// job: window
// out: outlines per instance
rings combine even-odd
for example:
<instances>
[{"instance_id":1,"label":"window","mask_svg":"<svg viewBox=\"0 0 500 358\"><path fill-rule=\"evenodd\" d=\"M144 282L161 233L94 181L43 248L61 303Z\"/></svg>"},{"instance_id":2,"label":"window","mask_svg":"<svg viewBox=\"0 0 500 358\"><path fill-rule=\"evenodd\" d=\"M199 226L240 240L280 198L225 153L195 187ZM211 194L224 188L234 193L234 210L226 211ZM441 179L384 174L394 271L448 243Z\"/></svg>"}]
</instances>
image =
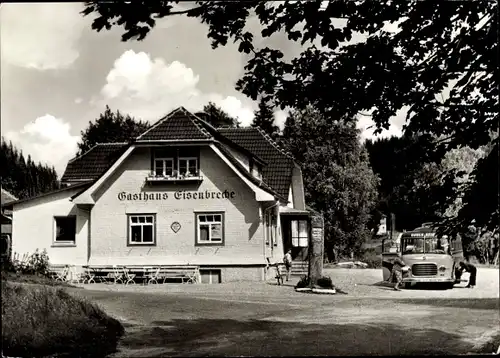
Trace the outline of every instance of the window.
<instances>
[{"instance_id":1,"label":"window","mask_svg":"<svg viewBox=\"0 0 500 358\"><path fill-rule=\"evenodd\" d=\"M173 176L174 170L174 162L173 158L155 158L154 163L154 172L156 176Z\"/></svg>"},{"instance_id":2,"label":"window","mask_svg":"<svg viewBox=\"0 0 500 358\"><path fill-rule=\"evenodd\" d=\"M198 171L198 167L197 158L195 157L182 157L178 159L178 163L179 173L181 175L192 176L196 176Z\"/></svg>"},{"instance_id":3,"label":"window","mask_svg":"<svg viewBox=\"0 0 500 358\"><path fill-rule=\"evenodd\" d=\"M198 245L224 245L224 239L223 232L224 228L223 223L224 217L222 213L205 213L201 214L196 214L196 228L197 226L196 243Z\"/></svg>"},{"instance_id":4,"label":"window","mask_svg":"<svg viewBox=\"0 0 500 358\"><path fill-rule=\"evenodd\" d=\"M138 215L134 214L128 216L128 245L155 245L155 215L151 214Z\"/></svg>"},{"instance_id":5,"label":"window","mask_svg":"<svg viewBox=\"0 0 500 358\"><path fill-rule=\"evenodd\" d=\"M63 217L54 217L55 225L55 233L54 242L57 244L67 244L69 243L74 244L76 240L76 216L67 216Z\"/></svg>"},{"instance_id":6,"label":"window","mask_svg":"<svg viewBox=\"0 0 500 358\"><path fill-rule=\"evenodd\" d=\"M291 221L292 242L292 246L297 247L307 247L308 245L308 228L307 221L305 220L295 220Z\"/></svg>"}]
</instances>

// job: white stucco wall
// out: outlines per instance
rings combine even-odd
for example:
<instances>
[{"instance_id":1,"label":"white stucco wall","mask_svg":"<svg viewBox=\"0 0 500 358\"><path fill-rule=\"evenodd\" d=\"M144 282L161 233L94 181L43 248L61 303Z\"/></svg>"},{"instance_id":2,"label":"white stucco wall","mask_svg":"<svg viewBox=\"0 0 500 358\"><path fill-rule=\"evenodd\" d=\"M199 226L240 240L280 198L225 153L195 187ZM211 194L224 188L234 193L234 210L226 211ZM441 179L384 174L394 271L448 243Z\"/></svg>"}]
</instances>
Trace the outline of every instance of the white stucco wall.
<instances>
[{"instance_id":1,"label":"white stucco wall","mask_svg":"<svg viewBox=\"0 0 500 358\"><path fill-rule=\"evenodd\" d=\"M200 172L204 179L199 185L183 183L169 183L146 185L145 179L150 170L151 161L149 148L137 148L131 155L95 194L96 203L91 213L91 264L122 264L135 265L156 264L239 265L265 263L264 244L259 213L259 204L255 199L255 194L221 158L210 147L200 147ZM195 213L199 211L223 211L225 216L224 246L195 246ZM156 214L156 246L128 246L127 233L127 214ZM176 199L175 192L185 190L192 192L222 191L235 192L234 199ZM136 194L142 192L167 194L168 198L164 200L118 200L121 192ZM179 222L182 228L176 233L170 228L173 222Z\"/></svg>"},{"instance_id":2,"label":"white stucco wall","mask_svg":"<svg viewBox=\"0 0 500 358\"><path fill-rule=\"evenodd\" d=\"M89 213L76 207L70 200L71 196L78 192L82 188L76 188L53 194L15 205L13 209L13 223L12 227L13 235L12 252L17 253L21 256L26 253L31 254L38 248L40 251L46 248L51 264L65 264L84 265L87 263L88 253ZM54 246L55 227L54 216L66 216L69 215L77 215L75 246Z\"/></svg>"}]
</instances>

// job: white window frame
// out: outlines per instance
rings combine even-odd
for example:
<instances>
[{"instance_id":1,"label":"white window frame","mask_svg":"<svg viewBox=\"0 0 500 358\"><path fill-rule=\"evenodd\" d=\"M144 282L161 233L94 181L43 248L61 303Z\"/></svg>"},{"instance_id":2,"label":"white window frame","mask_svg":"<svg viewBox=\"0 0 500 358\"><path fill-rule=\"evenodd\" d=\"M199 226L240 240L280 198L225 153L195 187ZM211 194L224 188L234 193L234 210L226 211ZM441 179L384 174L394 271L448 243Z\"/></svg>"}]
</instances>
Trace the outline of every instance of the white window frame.
<instances>
[{"instance_id":1,"label":"white window frame","mask_svg":"<svg viewBox=\"0 0 500 358\"><path fill-rule=\"evenodd\" d=\"M136 246L146 245L150 246L152 245L156 245L156 214L127 214L128 228L128 246ZM143 226L152 226L152 241L148 242L140 241L142 242L132 241L132 226L141 226L141 241L144 237L144 231ZM139 222L139 218L137 223L132 223L132 218L137 218L144 217L144 218L151 217L153 222L148 223L146 218L144 223Z\"/></svg>"},{"instance_id":2,"label":"white window frame","mask_svg":"<svg viewBox=\"0 0 500 358\"><path fill-rule=\"evenodd\" d=\"M299 244L304 241L300 239L305 239L307 244L309 241L309 224L307 220L303 219L294 219L296 220L291 220L291 225L292 229L291 232L292 246L295 247L308 247L308 245L304 246ZM301 235L300 230L299 231L300 226L299 222L305 222L306 228L306 235ZM297 236L294 236L293 227L294 225L296 228ZM297 244L295 246L294 242L294 238L295 239L297 240Z\"/></svg>"},{"instance_id":3,"label":"white window frame","mask_svg":"<svg viewBox=\"0 0 500 358\"><path fill-rule=\"evenodd\" d=\"M175 162L174 158L170 157L155 157L153 166L154 170L153 172L156 177L157 175L157 170L156 172L157 166L157 162L155 161L162 161L162 176L166 177L166 170L167 166L166 164L167 162L171 162L172 170L172 174L175 175L175 168L174 164Z\"/></svg>"},{"instance_id":4,"label":"white window frame","mask_svg":"<svg viewBox=\"0 0 500 358\"><path fill-rule=\"evenodd\" d=\"M225 217L224 212L203 212L201 213L195 213L196 227L196 245L198 246L213 245L220 246L224 246L225 242L225 224L224 226ZM221 236L220 240L213 240L211 236L212 228L211 230L213 224L221 224ZM209 224L209 236L208 241L200 241L201 231L200 226L203 225ZM205 216L205 217L210 216L215 216L218 215L221 217L221 221L212 220L214 221L200 221L200 217Z\"/></svg>"},{"instance_id":5,"label":"white window frame","mask_svg":"<svg viewBox=\"0 0 500 358\"><path fill-rule=\"evenodd\" d=\"M194 175L197 176L198 174L198 158L196 157L178 157L177 166L179 175L184 175L187 173L182 173L180 169L180 161L182 160L186 160L187 162L186 168L189 169L189 165L191 161L194 161L195 163L195 171Z\"/></svg>"}]
</instances>

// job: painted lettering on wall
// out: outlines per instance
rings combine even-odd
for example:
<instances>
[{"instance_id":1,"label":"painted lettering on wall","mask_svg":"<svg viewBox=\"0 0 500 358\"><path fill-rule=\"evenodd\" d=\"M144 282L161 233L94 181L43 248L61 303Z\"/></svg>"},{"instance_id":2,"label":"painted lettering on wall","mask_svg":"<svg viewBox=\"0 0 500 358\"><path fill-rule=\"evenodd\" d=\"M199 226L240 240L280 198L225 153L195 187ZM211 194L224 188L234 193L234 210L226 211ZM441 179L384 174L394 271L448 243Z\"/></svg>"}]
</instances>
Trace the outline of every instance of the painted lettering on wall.
<instances>
[{"instance_id":1,"label":"painted lettering on wall","mask_svg":"<svg viewBox=\"0 0 500 358\"><path fill-rule=\"evenodd\" d=\"M181 190L183 191L177 191L172 195L174 199L178 200L219 199L233 199L236 194L234 191L205 191L193 192L187 191ZM138 193L120 192L117 196L119 201L152 201L167 200L170 198L168 193L150 193L142 192Z\"/></svg>"}]
</instances>

